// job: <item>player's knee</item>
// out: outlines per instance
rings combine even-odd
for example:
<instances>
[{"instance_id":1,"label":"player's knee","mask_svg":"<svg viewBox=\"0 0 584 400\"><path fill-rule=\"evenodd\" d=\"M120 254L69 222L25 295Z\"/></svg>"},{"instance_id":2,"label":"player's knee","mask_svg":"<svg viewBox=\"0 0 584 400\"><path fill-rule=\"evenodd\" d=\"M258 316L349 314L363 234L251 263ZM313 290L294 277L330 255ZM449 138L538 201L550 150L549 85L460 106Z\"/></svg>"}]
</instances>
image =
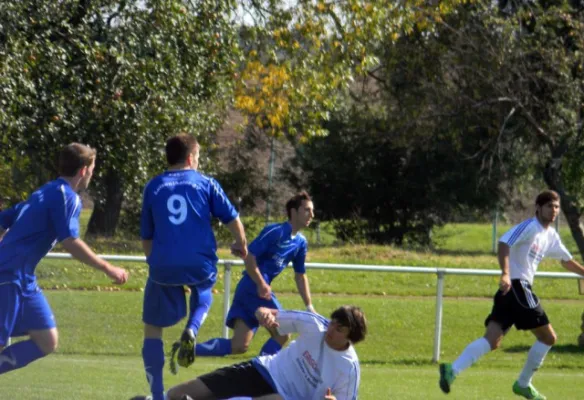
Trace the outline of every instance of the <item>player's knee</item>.
<instances>
[{"instance_id":1,"label":"player's knee","mask_svg":"<svg viewBox=\"0 0 584 400\"><path fill-rule=\"evenodd\" d=\"M556 343L557 339L557 335L554 333L556 332L552 332L544 338L542 338L543 340L540 339L540 341L549 346L553 346Z\"/></svg>"},{"instance_id":2,"label":"player's knee","mask_svg":"<svg viewBox=\"0 0 584 400\"><path fill-rule=\"evenodd\" d=\"M42 352L46 355L52 353L57 349L58 345L58 333L56 329L54 329L47 333L40 335L31 335L32 339Z\"/></svg>"},{"instance_id":3,"label":"player's knee","mask_svg":"<svg viewBox=\"0 0 584 400\"><path fill-rule=\"evenodd\" d=\"M490 346L491 351L493 351L499 348L501 344L502 340L502 338L500 337L486 337L487 340Z\"/></svg>"},{"instance_id":4,"label":"player's knee","mask_svg":"<svg viewBox=\"0 0 584 400\"><path fill-rule=\"evenodd\" d=\"M243 354L247 352L249 348L249 343L239 342L241 343L233 343L232 346L232 354Z\"/></svg>"}]
</instances>

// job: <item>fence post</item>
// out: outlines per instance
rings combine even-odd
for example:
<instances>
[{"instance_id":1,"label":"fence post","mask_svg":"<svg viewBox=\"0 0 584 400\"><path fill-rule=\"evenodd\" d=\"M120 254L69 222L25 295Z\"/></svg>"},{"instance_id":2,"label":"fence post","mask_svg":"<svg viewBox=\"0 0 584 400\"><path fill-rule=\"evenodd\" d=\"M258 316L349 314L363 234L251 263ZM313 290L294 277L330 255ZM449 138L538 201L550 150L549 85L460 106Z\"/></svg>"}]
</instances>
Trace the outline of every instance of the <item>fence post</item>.
<instances>
[{"instance_id":1,"label":"fence post","mask_svg":"<svg viewBox=\"0 0 584 400\"><path fill-rule=\"evenodd\" d=\"M435 327L434 348L432 361L436 363L439 361L440 355L441 340L442 322L443 301L444 283L444 278L447 272L443 269L439 268L437 271L437 275L438 279L437 283L436 304Z\"/></svg>"},{"instance_id":2,"label":"fence post","mask_svg":"<svg viewBox=\"0 0 584 400\"><path fill-rule=\"evenodd\" d=\"M493 220L492 237L492 252L495 253L497 252L497 231L498 215L498 211L496 210L494 214Z\"/></svg>"},{"instance_id":3,"label":"fence post","mask_svg":"<svg viewBox=\"0 0 584 400\"><path fill-rule=\"evenodd\" d=\"M225 324L226 319L230 306L230 294L231 278L232 262L225 262L224 267L224 291L223 312L222 338L229 339L229 333L228 328Z\"/></svg>"}]
</instances>

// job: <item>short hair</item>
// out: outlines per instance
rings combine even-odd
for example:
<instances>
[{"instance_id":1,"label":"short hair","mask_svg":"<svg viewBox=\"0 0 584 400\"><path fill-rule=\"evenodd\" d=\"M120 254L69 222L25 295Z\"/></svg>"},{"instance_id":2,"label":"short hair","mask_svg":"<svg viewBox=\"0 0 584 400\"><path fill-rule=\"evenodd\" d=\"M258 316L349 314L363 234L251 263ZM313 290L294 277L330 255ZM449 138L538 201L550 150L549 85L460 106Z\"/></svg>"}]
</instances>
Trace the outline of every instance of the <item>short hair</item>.
<instances>
[{"instance_id":1,"label":"short hair","mask_svg":"<svg viewBox=\"0 0 584 400\"><path fill-rule=\"evenodd\" d=\"M96 150L86 145L74 142L69 144L62 149L59 155L58 168L58 172L60 176L71 177L75 176L82 167L88 167L96 160Z\"/></svg>"},{"instance_id":2,"label":"short hair","mask_svg":"<svg viewBox=\"0 0 584 400\"><path fill-rule=\"evenodd\" d=\"M560 197L558 193L552 190L545 190L538 195L536 199L535 204L540 207L550 202L555 201L560 201Z\"/></svg>"},{"instance_id":3,"label":"short hair","mask_svg":"<svg viewBox=\"0 0 584 400\"><path fill-rule=\"evenodd\" d=\"M291 210L294 209L298 210L302 204L302 201L312 201L309 195L306 191L301 191L295 195L286 202L286 210L288 218L289 220L291 217Z\"/></svg>"},{"instance_id":4,"label":"short hair","mask_svg":"<svg viewBox=\"0 0 584 400\"><path fill-rule=\"evenodd\" d=\"M183 133L172 137L167 140L165 148L167 163L172 166L183 163L187 160L188 156L193 153L195 149L199 147L199 145L195 137L189 134Z\"/></svg>"},{"instance_id":5,"label":"short hair","mask_svg":"<svg viewBox=\"0 0 584 400\"><path fill-rule=\"evenodd\" d=\"M344 305L335 310L331 315L331 320L336 320L341 326L349 328L348 339L354 344L364 340L365 336L367 333L367 322L363 311L358 306Z\"/></svg>"}]
</instances>

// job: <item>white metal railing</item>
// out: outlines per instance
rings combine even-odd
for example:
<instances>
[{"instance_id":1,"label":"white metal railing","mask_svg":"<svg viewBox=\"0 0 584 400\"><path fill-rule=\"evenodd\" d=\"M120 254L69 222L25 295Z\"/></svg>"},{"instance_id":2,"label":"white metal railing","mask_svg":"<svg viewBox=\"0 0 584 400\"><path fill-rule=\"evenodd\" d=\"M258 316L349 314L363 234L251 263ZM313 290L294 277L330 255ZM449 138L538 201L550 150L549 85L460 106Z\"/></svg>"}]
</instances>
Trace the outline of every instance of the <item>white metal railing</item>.
<instances>
[{"instance_id":1,"label":"white metal railing","mask_svg":"<svg viewBox=\"0 0 584 400\"><path fill-rule=\"evenodd\" d=\"M500 270L468 269L463 269L432 267L398 266L387 266L352 264L310 263L306 263L307 269L337 270L347 270L394 273L410 273L433 274L437 275L436 307L435 318L435 329L433 355L432 362L438 362L440 353L442 328L443 306L444 280L446 275L499 276ZM231 286L231 274L233 266L243 266L243 260L219 260L218 264L224 265L224 297L223 320L225 320L230 306ZM146 262L146 256L106 255L98 256L109 261ZM549 272L536 272L535 276L545 278L573 279L582 277L573 273ZM62 259L72 259L71 255L67 253L49 253L45 258ZM228 328L223 324L222 336L228 339Z\"/></svg>"}]
</instances>

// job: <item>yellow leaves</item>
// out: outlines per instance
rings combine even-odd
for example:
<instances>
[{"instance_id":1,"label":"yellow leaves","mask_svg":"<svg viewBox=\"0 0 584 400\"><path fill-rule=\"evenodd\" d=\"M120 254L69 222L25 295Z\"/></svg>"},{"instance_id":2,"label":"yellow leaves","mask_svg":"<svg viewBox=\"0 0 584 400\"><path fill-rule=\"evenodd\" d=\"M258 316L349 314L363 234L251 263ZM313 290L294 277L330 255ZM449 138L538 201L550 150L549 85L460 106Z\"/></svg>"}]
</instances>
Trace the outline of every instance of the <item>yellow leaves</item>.
<instances>
[{"instance_id":1,"label":"yellow leaves","mask_svg":"<svg viewBox=\"0 0 584 400\"><path fill-rule=\"evenodd\" d=\"M251 118L257 127L265 130L273 135L277 135L285 126L289 118L289 107L288 89L291 78L287 65L273 65L275 64L264 65L256 61L252 61L247 64L243 74L243 85L239 87L236 94L235 107Z\"/></svg>"}]
</instances>

